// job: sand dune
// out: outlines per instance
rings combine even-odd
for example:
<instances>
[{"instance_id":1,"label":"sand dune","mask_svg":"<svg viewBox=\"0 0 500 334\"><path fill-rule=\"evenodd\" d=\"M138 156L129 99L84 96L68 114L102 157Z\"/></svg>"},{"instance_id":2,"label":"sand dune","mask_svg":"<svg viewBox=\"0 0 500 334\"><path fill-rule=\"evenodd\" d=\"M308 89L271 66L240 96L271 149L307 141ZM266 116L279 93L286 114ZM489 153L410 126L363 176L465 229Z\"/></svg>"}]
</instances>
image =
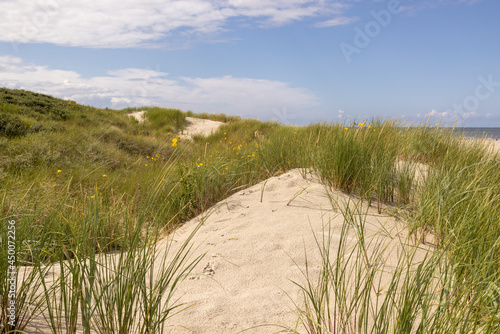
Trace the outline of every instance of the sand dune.
<instances>
[{"instance_id":1,"label":"sand dune","mask_svg":"<svg viewBox=\"0 0 500 334\"><path fill-rule=\"evenodd\" d=\"M138 122L143 122L145 118L144 115L145 111L136 111L138 112L134 112L127 115L130 117L131 117L135 118Z\"/></svg>"},{"instance_id":2,"label":"sand dune","mask_svg":"<svg viewBox=\"0 0 500 334\"><path fill-rule=\"evenodd\" d=\"M224 123L222 122L205 119L202 119L190 117L186 117L186 126L184 130L180 135L181 139L191 139L193 136L198 135L207 136L216 131Z\"/></svg>"},{"instance_id":3,"label":"sand dune","mask_svg":"<svg viewBox=\"0 0 500 334\"><path fill-rule=\"evenodd\" d=\"M190 221L180 228L173 237L177 241L183 241L201 220L203 225L196 236L196 254L206 253L206 256L177 292L183 296L180 301L189 304L190 308L171 319L173 333L234 333L248 329L245 333L273 333L280 329L275 326L251 328L267 324L285 325L292 326L297 319L294 303L301 303L299 288L291 282L304 282L305 256L307 252L310 273L314 282L321 263L313 233L322 237L332 226L334 243L331 249L336 249L343 218L340 213L332 208L332 202L343 208L350 198L340 192L330 192L328 197L324 187L309 174L305 179L297 169L276 177L234 194L214 207L209 212ZM404 226L385 214L378 214L376 208L367 208L365 203L364 207L368 214L366 224L365 237L369 239L377 236L384 245L390 245L386 264L388 269L397 262L399 247L398 236L405 239L407 232ZM423 249L418 252L418 259L427 252ZM354 242L354 233L350 238Z\"/></svg>"},{"instance_id":4,"label":"sand dune","mask_svg":"<svg viewBox=\"0 0 500 334\"><path fill-rule=\"evenodd\" d=\"M180 284L177 294L180 302L190 307L168 320L168 329L173 333L237 333L244 330L248 333L273 333L281 330L280 326L293 326L298 318L295 304L301 304L303 299L295 282L305 283L306 253L310 278L315 281L320 270L321 260L314 234L320 238L332 232L332 251L337 248L344 219L340 211L349 206L360 205L366 215L365 238L370 241L376 239L387 248L385 259L385 271L380 282L388 281L401 253L401 240L406 240L408 235L405 225L384 213L378 214L377 209L341 192L328 190L312 174L296 169L274 177L234 194L185 224L157 245L163 252L168 241L173 242L171 255L201 222L201 227L195 236L193 258L201 254L206 254L194 271ZM207 135L223 123L206 120L188 119L191 123L186 130L185 136L200 134ZM417 263L432 248L420 245L415 259ZM346 239L352 243L357 241L356 235L352 232ZM45 332L43 323L40 327L33 323L38 332ZM373 253L373 247L368 247L368 257Z\"/></svg>"},{"instance_id":5,"label":"sand dune","mask_svg":"<svg viewBox=\"0 0 500 334\"><path fill-rule=\"evenodd\" d=\"M203 259L194 270L179 286L175 296L189 308L168 320L166 329L172 333L212 333L222 334L237 333L243 330L247 333L275 333L282 329L278 326L293 326L298 318L294 304L302 304L303 298L294 282L305 283L306 253L310 278L314 283L317 279L321 263L315 235L321 240L330 233L332 237L331 249L335 254L340 238L340 232L344 219L340 211L359 204L366 215L364 235L368 243L378 240L366 249L370 259L377 243L387 249L383 259L385 266L380 284L390 281L392 271L402 253L401 240L405 241L408 234L405 224L383 213L378 215L376 208L338 191L328 191L312 174L304 174L303 170L295 169L274 177L234 194L185 224L158 244L160 262L168 244L170 248L167 257L172 256L200 223L202 224L193 241L194 249L191 254L191 258L204 254ZM47 333L51 331L40 317L28 326L28 333ZM419 244L414 263L418 263L431 248ZM53 281L61 270L56 263L47 278L47 282ZM353 245L357 240L356 233L349 233L345 240ZM101 262L106 255L109 264L119 258L110 254L99 256ZM157 271L162 266L155 265Z\"/></svg>"},{"instance_id":6,"label":"sand dune","mask_svg":"<svg viewBox=\"0 0 500 334\"><path fill-rule=\"evenodd\" d=\"M179 136L183 139L191 139L193 136L198 135L207 136L216 131L224 123L222 122L205 119L196 118L192 117L186 117L186 125L184 130ZM128 114L129 117L133 117L139 122L143 122L145 118L144 115L145 111L139 111Z\"/></svg>"}]
</instances>

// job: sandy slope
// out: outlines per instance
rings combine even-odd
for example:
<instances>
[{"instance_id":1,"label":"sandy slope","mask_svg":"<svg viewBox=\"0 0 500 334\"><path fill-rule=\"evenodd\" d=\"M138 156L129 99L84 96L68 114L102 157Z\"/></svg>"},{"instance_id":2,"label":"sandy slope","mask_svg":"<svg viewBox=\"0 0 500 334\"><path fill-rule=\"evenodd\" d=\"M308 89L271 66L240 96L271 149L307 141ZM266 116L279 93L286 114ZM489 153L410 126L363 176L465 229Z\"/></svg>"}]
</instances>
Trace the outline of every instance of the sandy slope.
<instances>
[{"instance_id":1,"label":"sandy slope","mask_svg":"<svg viewBox=\"0 0 500 334\"><path fill-rule=\"evenodd\" d=\"M186 117L186 125L185 129L180 136L184 139L189 139L196 135L208 136L213 132L217 131L218 128L225 123L206 119L202 119L190 117Z\"/></svg>"},{"instance_id":2,"label":"sandy slope","mask_svg":"<svg viewBox=\"0 0 500 334\"><path fill-rule=\"evenodd\" d=\"M144 116L145 111L136 111L138 112L134 112L127 115L130 117L131 117L135 118L138 122L143 122L145 117Z\"/></svg>"},{"instance_id":3,"label":"sandy slope","mask_svg":"<svg viewBox=\"0 0 500 334\"><path fill-rule=\"evenodd\" d=\"M307 251L309 273L313 283L316 281L321 263L314 234L321 239L331 231L333 236L332 251L337 250L340 229L344 220L338 208L344 208L349 201L351 208L358 201L340 192L329 192L313 177L308 173L304 179L302 170L295 169L238 192L220 202L205 213L186 223L175 232L159 243L160 260L168 242L173 242L169 254L173 254L199 224L203 223L194 239L194 249L190 257L206 254L193 272L180 285L176 295L181 303L191 306L167 321L167 332L184 334L193 333L235 333L249 329L246 333L275 333L281 329L276 326L262 326L270 324L292 326L298 320L294 303L300 304L302 300L299 289L292 281L304 283L305 255ZM359 202L367 213L364 235L368 243L376 238L388 250L385 259L385 272L382 276L382 283L388 282L391 271L401 253L400 241L406 239L407 231L403 225L384 213L378 214L375 207L367 207L366 203ZM49 333L46 323L40 318L29 325L28 333ZM420 245L417 254L416 261L420 260L430 248ZM357 239L355 233L349 233L347 240L353 244ZM59 270L56 264L51 270L56 278ZM367 247L368 257L373 253L373 247Z\"/></svg>"},{"instance_id":4,"label":"sandy slope","mask_svg":"<svg viewBox=\"0 0 500 334\"><path fill-rule=\"evenodd\" d=\"M494 151L492 152L500 153L500 141L491 141L490 145L492 150Z\"/></svg>"},{"instance_id":5,"label":"sandy slope","mask_svg":"<svg viewBox=\"0 0 500 334\"><path fill-rule=\"evenodd\" d=\"M304 282L304 275L300 272L305 270L305 252L307 252L311 277L316 277L320 263L313 232L322 238L330 225L334 231L334 244L332 249L336 249L339 238L339 230L343 220L342 216L334 210L323 186L310 176L305 180L297 169L238 192L214 207L210 215L193 219L176 232L174 238L178 241L184 240L201 219L205 222L196 236L197 254L207 253L194 272L180 287L181 302L193 305L184 312L172 318L170 322L172 333L234 333L260 325L273 324L293 326L297 318L294 308L294 302L300 303L299 289L291 281ZM389 244L388 268L397 261L398 246L397 235L404 238L407 232L402 225L386 215L377 213L376 208L369 208L365 236L369 239L377 235L383 244ZM253 328L245 333L272 333L278 331L276 326ZM330 195L342 207L350 198L338 191ZM418 258L426 252L421 249ZM263 187L263 202L260 201ZM349 239L354 242L354 233Z\"/></svg>"},{"instance_id":6,"label":"sandy slope","mask_svg":"<svg viewBox=\"0 0 500 334\"><path fill-rule=\"evenodd\" d=\"M186 117L186 125L184 130L180 136L183 139L191 139L193 136L198 135L207 136L214 132L224 123L222 122L205 119L201 119L192 117ZM144 121L144 111L139 111L128 114L129 117L134 117L137 121L142 122Z\"/></svg>"}]
</instances>

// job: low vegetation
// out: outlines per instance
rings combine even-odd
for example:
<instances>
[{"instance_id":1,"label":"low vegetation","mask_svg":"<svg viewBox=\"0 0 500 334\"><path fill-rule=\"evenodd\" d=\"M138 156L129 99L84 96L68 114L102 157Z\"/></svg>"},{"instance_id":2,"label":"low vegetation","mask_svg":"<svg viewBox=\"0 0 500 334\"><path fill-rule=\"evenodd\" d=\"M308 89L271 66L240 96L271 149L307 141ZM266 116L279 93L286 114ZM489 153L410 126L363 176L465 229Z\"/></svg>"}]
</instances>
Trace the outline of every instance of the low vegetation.
<instances>
[{"instance_id":1,"label":"low vegetation","mask_svg":"<svg viewBox=\"0 0 500 334\"><path fill-rule=\"evenodd\" d=\"M0 261L0 333L23 329L42 312L52 333L74 333L80 327L85 333L102 328L101 333L128 332L133 328L141 333L162 332L166 321L177 308L169 293L200 259L188 259L188 243L170 255L175 261L163 261L167 275L154 284L146 277L151 274L155 252L154 241L237 190L294 168L311 168L329 186L370 202L382 211L382 203L391 204L393 214L406 219L416 241L435 240L436 253L416 271L401 262L392 293L397 294L401 285L408 289L407 298L396 303L394 295L385 300L382 309L373 306L368 294L348 295L338 286L303 287L310 304L300 314L310 333L365 332L381 333L394 332L451 333L489 332L500 327L500 181L498 155L488 151L482 143L465 143L451 130L408 126L383 119L355 124L318 124L296 127L223 115L199 115L174 109L146 108L146 119L142 124L127 115L135 109L115 110L99 109L30 92L0 88L0 214L2 222L0 258L7 258L7 221L16 221L16 265L34 268L24 272L26 278L18 277L17 322L15 327L8 325L7 262ZM183 142L176 136L184 127L186 116L210 118L227 122L215 134ZM331 276L342 277L342 266L355 257L340 257L353 250L340 249L324 255L324 280L332 283ZM53 285L48 284L47 263L58 263L62 273ZM109 263L99 255L108 252L119 254L120 265ZM356 266L359 275L372 275L377 266ZM358 323L363 312L370 312L377 322ZM342 298L344 307L328 303L328 298ZM345 214L349 226L359 226L350 215ZM154 299L166 294L170 298L166 304ZM443 278L437 286L434 282L437 269ZM366 289L367 280L359 280L359 289ZM112 277L101 268L113 269L117 274ZM329 248L327 243L318 243L322 252ZM424 175L419 179L414 176L418 170ZM359 308L358 313L347 311Z\"/></svg>"}]
</instances>

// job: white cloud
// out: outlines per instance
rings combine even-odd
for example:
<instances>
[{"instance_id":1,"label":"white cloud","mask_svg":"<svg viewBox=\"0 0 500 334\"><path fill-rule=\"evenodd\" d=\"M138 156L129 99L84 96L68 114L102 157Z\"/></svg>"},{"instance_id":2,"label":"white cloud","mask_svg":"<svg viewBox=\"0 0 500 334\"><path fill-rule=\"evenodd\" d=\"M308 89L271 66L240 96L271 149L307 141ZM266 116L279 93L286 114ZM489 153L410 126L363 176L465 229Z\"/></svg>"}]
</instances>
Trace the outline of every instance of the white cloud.
<instances>
[{"instance_id":1,"label":"white cloud","mask_svg":"<svg viewBox=\"0 0 500 334\"><path fill-rule=\"evenodd\" d=\"M402 11L407 13L411 15L416 13L422 10L435 8L439 6L448 5L457 5L462 4L471 5L480 2L484 0L425 0L409 5L404 5L400 7Z\"/></svg>"},{"instance_id":2,"label":"white cloud","mask_svg":"<svg viewBox=\"0 0 500 334\"><path fill-rule=\"evenodd\" d=\"M426 116L431 117L441 117L443 116L442 113L440 113L437 111L433 109L430 113L426 114Z\"/></svg>"},{"instance_id":3,"label":"white cloud","mask_svg":"<svg viewBox=\"0 0 500 334\"><path fill-rule=\"evenodd\" d=\"M137 47L164 45L166 40L175 40L175 36L193 36L221 31L228 28L229 20L236 18L258 21L261 26L276 26L307 18L329 16L342 13L348 6L343 4L344 0L191 0L95 0L81 1L59 0L42 0L38 1L26 0L3 0L0 15L0 41L16 43L50 43L59 45L104 48ZM340 18L345 21L349 18Z\"/></svg>"},{"instance_id":4,"label":"white cloud","mask_svg":"<svg viewBox=\"0 0 500 334\"><path fill-rule=\"evenodd\" d=\"M427 117L431 117L443 119L452 118L463 118L463 117L460 113L453 111L448 111L440 112L436 110L433 109L431 112L423 116Z\"/></svg>"},{"instance_id":5,"label":"white cloud","mask_svg":"<svg viewBox=\"0 0 500 334\"><path fill-rule=\"evenodd\" d=\"M6 64L4 65L11 64L18 64L22 62L22 60L21 58L9 55L4 55L6 56L0 56L0 64Z\"/></svg>"},{"instance_id":6,"label":"white cloud","mask_svg":"<svg viewBox=\"0 0 500 334\"><path fill-rule=\"evenodd\" d=\"M278 106L290 106L294 109L306 110L319 105L319 98L304 88L295 88L284 82L249 78L237 78L230 76L210 78L193 78L189 77L173 78L158 69L145 69L129 68L109 72L104 76L84 78L77 72L59 70L24 62L20 57L0 56L0 69L1 73L0 86L12 88L21 88L76 101L80 103L119 108L130 106L153 105L179 108L185 110L191 109L196 112L221 112L265 119L272 117L272 110Z\"/></svg>"},{"instance_id":7,"label":"white cloud","mask_svg":"<svg viewBox=\"0 0 500 334\"><path fill-rule=\"evenodd\" d=\"M492 114L490 113L483 115L475 111L467 112L459 112L455 110L448 110L441 112L433 109L432 111L424 115L420 114L417 114L416 117L421 118L429 118L437 120L441 120L446 122L463 121L469 121L483 119L488 119L492 117Z\"/></svg>"},{"instance_id":8,"label":"white cloud","mask_svg":"<svg viewBox=\"0 0 500 334\"><path fill-rule=\"evenodd\" d=\"M359 19L356 17L349 17L339 16L326 21L320 22L315 24L314 26L319 28L330 27L345 25L347 25L351 23L355 22Z\"/></svg>"},{"instance_id":9,"label":"white cloud","mask_svg":"<svg viewBox=\"0 0 500 334\"><path fill-rule=\"evenodd\" d=\"M466 112L461 116L465 119L473 119L481 117L482 116L478 113L473 111L471 112Z\"/></svg>"}]
</instances>

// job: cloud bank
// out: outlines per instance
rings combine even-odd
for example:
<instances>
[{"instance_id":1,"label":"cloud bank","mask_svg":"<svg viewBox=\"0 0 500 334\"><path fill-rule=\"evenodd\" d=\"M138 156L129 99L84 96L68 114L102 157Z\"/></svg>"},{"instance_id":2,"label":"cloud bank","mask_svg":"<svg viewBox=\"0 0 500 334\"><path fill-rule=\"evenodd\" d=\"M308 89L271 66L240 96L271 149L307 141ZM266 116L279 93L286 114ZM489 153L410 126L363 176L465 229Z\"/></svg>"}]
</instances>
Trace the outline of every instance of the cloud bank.
<instances>
[{"instance_id":1,"label":"cloud bank","mask_svg":"<svg viewBox=\"0 0 500 334\"><path fill-rule=\"evenodd\" d=\"M222 31L229 29L232 21L237 20L258 25L263 27L283 25L309 18L331 19L318 25L327 26L347 24L353 21L340 15L349 7L344 0L214 0L210 1L196 0L95 0L81 1L59 0L3 0L0 15L0 41L15 43L48 43L66 46L74 46L96 48L121 48L162 46L178 37L185 39Z\"/></svg>"},{"instance_id":2,"label":"cloud bank","mask_svg":"<svg viewBox=\"0 0 500 334\"><path fill-rule=\"evenodd\" d=\"M401 5L401 10L411 15L426 9L430 9L445 5L458 5L462 4L467 5L471 5L480 2L484 0L424 0L417 2L411 2L411 0L407 0L405 1L401 1L402 7Z\"/></svg>"},{"instance_id":3,"label":"cloud bank","mask_svg":"<svg viewBox=\"0 0 500 334\"><path fill-rule=\"evenodd\" d=\"M424 121L431 122L428 124L433 125L440 124L444 126L451 126L455 125L459 126L487 126L485 122L492 121L496 122L496 121L500 120L500 116L489 113L484 114L476 111L461 111L453 110L449 109L445 111L440 111L433 109L429 113L421 114L416 114L416 117L410 117L410 119L420 122Z\"/></svg>"},{"instance_id":4,"label":"cloud bank","mask_svg":"<svg viewBox=\"0 0 500 334\"><path fill-rule=\"evenodd\" d=\"M220 112L264 119L273 118L275 109L290 106L298 110L305 110L319 105L319 98L304 88L292 87L286 82L227 76L208 78L195 78L189 77L173 78L159 69L148 69L128 68L115 71L109 71L103 76L84 78L78 72L54 69L26 62L22 58L11 56L0 56L0 86L15 89L24 89L52 95L62 98L74 100L80 103L104 107L121 108L132 106L145 106L152 105L178 108L198 112Z\"/></svg>"}]
</instances>

